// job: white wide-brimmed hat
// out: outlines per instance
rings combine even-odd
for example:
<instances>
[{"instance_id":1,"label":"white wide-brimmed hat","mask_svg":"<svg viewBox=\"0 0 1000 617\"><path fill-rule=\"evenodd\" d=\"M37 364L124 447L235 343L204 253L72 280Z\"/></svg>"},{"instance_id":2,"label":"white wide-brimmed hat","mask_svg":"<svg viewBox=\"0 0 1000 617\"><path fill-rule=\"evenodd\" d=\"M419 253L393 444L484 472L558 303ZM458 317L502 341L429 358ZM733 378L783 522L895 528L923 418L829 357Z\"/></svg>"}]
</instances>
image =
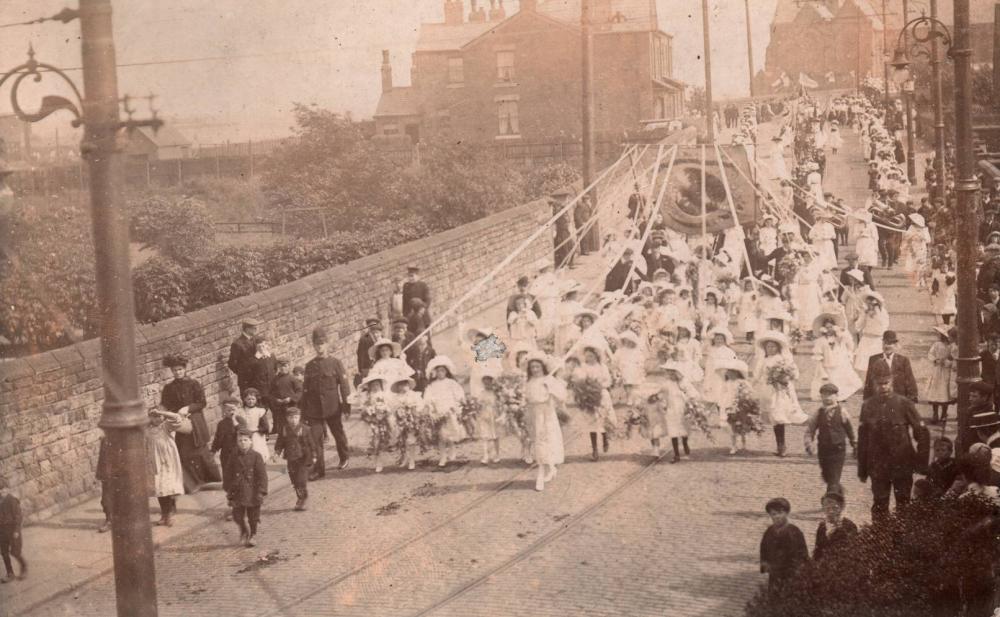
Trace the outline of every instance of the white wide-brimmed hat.
<instances>
[{"instance_id":1,"label":"white wide-brimmed hat","mask_svg":"<svg viewBox=\"0 0 1000 617\"><path fill-rule=\"evenodd\" d=\"M559 361L555 358L539 350L535 350L530 352L526 359L525 366L526 370L530 365L530 363L536 361L541 363L545 368L546 372L550 375L557 371L560 365Z\"/></svg>"},{"instance_id":2,"label":"white wide-brimmed hat","mask_svg":"<svg viewBox=\"0 0 1000 617\"><path fill-rule=\"evenodd\" d=\"M833 321L836 326L842 329L846 327L846 320L842 314L829 312L824 312L819 315L813 320L812 329L813 333L817 336L819 336L824 325L828 321Z\"/></svg>"},{"instance_id":3,"label":"white wide-brimmed hat","mask_svg":"<svg viewBox=\"0 0 1000 617\"><path fill-rule=\"evenodd\" d=\"M919 227L926 227L926 222L923 216L917 213L913 213L909 215L909 219L913 222L913 224Z\"/></svg>"},{"instance_id":4,"label":"white wide-brimmed hat","mask_svg":"<svg viewBox=\"0 0 1000 617\"><path fill-rule=\"evenodd\" d=\"M720 335L724 337L726 345L731 345L733 341L733 335L727 328L711 328L706 334L705 338L706 342L710 343L713 341L715 336Z\"/></svg>"},{"instance_id":5,"label":"white wide-brimmed hat","mask_svg":"<svg viewBox=\"0 0 1000 617\"><path fill-rule=\"evenodd\" d=\"M759 348L764 349L766 342L775 342L784 350L789 348L789 340L783 333L775 331L769 331L758 336L757 335L756 343Z\"/></svg>"},{"instance_id":6,"label":"white wide-brimmed hat","mask_svg":"<svg viewBox=\"0 0 1000 617\"><path fill-rule=\"evenodd\" d=\"M481 335L487 338L495 334L494 328L487 326L474 326L467 328L465 335L465 339L469 344L473 344L477 336Z\"/></svg>"},{"instance_id":7,"label":"white wide-brimmed hat","mask_svg":"<svg viewBox=\"0 0 1000 617\"><path fill-rule=\"evenodd\" d=\"M448 369L452 376L456 375L455 366L451 359L444 355L437 355L428 362L426 369L426 374L431 375L437 367L444 367Z\"/></svg>"},{"instance_id":8,"label":"white wide-brimmed hat","mask_svg":"<svg viewBox=\"0 0 1000 617\"><path fill-rule=\"evenodd\" d=\"M378 351L381 347L388 346L392 349L392 353L393 357L398 357L401 353L401 345L398 343L390 339L382 338L378 338L371 346L368 351L369 359L373 361L376 360Z\"/></svg>"},{"instance_id":9,"label":"white wide-brimmed hat","mask_svg":"<svg viewBox=\"0 0 1000 617\"><path fill-rule=\"evenodd\" d=\"M739 372L744 380L749 374L749 368L745 361L737 359L726 359L719 362L715 365L715 371L723 375L730 370Z\"/></svg>"}]
</instances>

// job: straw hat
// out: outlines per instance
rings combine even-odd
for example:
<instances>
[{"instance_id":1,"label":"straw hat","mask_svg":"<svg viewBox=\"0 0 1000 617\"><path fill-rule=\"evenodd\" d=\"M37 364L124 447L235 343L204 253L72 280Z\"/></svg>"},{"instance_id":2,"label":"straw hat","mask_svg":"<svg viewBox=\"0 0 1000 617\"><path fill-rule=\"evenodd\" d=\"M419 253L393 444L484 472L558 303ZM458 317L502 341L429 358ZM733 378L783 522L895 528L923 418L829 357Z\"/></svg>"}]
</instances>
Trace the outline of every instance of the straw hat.
<instances>
[{"instance_id":1,"label":"straw hat","mask_svg":"<svg viewBox=\"0 0 1000 617\"><path fill-rule=\"evenodd\" d=\"M795 319L789 312L781 310L783 311L774 311L764 315L764 319L769 320L779 320L785 323L790 323Z\"/></svg>"},{"instance_id":2,"label":"straw hat","mask_svg":"<svg viewBox=\"0 0 1000 617\"><path fill-rule=\"evenodd\" d=\"M937 333L942 336L946 338L950 338L950 328L946 326L934 326L932 329Z\"/></svg>"},{"instance_id":3,"label":"straw hat","mask_svg":"<svg viewBox=\"0 0 1000 617\"><path fill-rule=\"evenodd\" d=\"M878 302L880 306L885 307L885 301L883 296L877 292L871 289L867 289L861 292L861 299L866 302L870 299L873 299Z\"/></svg>"},{"instance_id":4,"label":"straw hat","mask_svg":"<svg viewBox=\"0 0 1000 617\"><path fill-rule=\"evenodd\" d=\"M682 364L674 360L670 360L660 365L660 368L665 371L672 371L676 372L683 377L685 371L689 368Z\"/></svg>"},{"instance_id":5,"label":"straw hat","mask_svg":"<svg viewBox=\"0 0 1000 617\"><path fill-rule=\"evenodd\" d=\"M635 346L639 346L639 340L635 333L630 330L626 330L618 335L618 341L628 341L632 342Z\"/></svg>"},{"instance_id":6,"label":"straw hat","mask_svg":"<svg viewBox=\"0 0 1000 617\"><path fill-rule=\"evenodd\" d=\"M543 352L534 349L527 357L525 367L530 366L530 363L536 361L541 363L549 375L553 374L559 367L559 362L554 358Z\"/></svg>"},{"instance_id":7,"label":"straw hat","mask_svg":"<svg viewBox=\"0 0 1000 617\"><path fill-rule=\"evenodd\" d=\"M595 311L591 309L585 307L581 307L574 315L574 321L576 321L580 318L585 316L589 316L595 321L601 316Z\"/></svg>"},{"instance_id":8,"label":"straw hat","mask_svg":"<svg viewBox=\"0 0 1000 617\"><path fill-rule=\"evenodd\" d=\"M740 373L742 378L746 378L749 373L749 368L745 361L737 359L727 359L721 361L715 365L715 371L724 375L728 371L732 370Z\"/></svg>"},{"instance_id":9,"label":"straw hat","mask_svg":"<svg viewBox=\"0 0 1000 617\"><path fill-rule=\"evenodd\" d=\"M429 375L433 373L436 368L441 367L446 367L453 377L456 373L454 364L451 359L444 355L437 355L428 362L426 369L426 373Z\"/></svg>"},{"instance_id":10,"label":"straw hat","mask_svg":"<svg viewBox=\"0 0 1000 617\"><path fill-rule=\"evenodd\" d=\"M678 320L675 325L675 330L684 329L688 331L693 337L697 330L695 324L690 320L685 320Z\"/></svg>"},{"instance_id":11,"label":"straw hat","mask_svg":"<svg viewBox=\"0 0 1000 617\"><path fill-rule=\"evenodd\" d=\"M476 336L482 335L487 338L495 334L495 330L489 326L474 327L476 326L467 329L465 333L465 340L470 344L474 344Z\"/></svg>"},{"instance_id":12,"label":"straw hat","mask_svg":"<svg viewBox=\"0 0 1000 617\"><path fill-rule=\"evenodd\" d=\"M824 312L817 316L814 320L812 326L812 331L816 336L820 336L822 328L827 321L833 321L836 326L842 329L846 327L845 319L843 315L838 313Z\"/></svg>"},{"instance_id":13,"label":"straw hat","mask_svg":"<svg viewBox=\"0 0 1000 617\"><path fill-rule=\"evenodd\" d=\"M369 373L369 375L363 379L359 385L359 389L365 389L372 383L378 381L383 383L383 389L392 377L386 373L379 373Z\"/></svg>"},{"instance_id":14,"label":"straw hat","mask_svg":"<svg viewBox=\"0 0 1000 617\"><path fill-rule=\"evenodd\" d=\"M377 357L378 351L381 347L388 346L392 349L392 353L393 357L398 357L401 353L401 345L398 343L389 339L383 338L378 338L371 346L368 351L369 359L375 361Z\"/></svg>"},{"instance_id":15,"label":"straw hat","mask_svg":"<svg viewBox=\"0 0 1000 617\"><path fill-rule=\"evenodd\" d=\"M731 345L733 340L733 335L727 328L713 328L706 333L705 341L711 343L716 335L720 335L724 337L726 345Z\"/></svg>"},{"instance_id":16,"label":"straw hat","mask_svg":"<svg viewBox=\"0 0 1000 617\"><path fill-rule=\"evenodd\" d=\"M924 218L921 214L913 213L909 215L909 219L913 222L913 224L919 227L925 227L926 223Z\"/></svg>"},{"instance_id":17,"label":"straw hat","mask_svg":"<svg viewBox=\"0 0 1000 617\"><path fill-rule=\"evenodd\" d=\"M789 348L789 342L786 336L780 332L770 331L758 336L755 343L763 350L766 342L775 342L780 346L782 351Z\"/></svg>"},{"instance_id":18,"label":"straw hat","mask_svg":"<svg viewBox=\"0 0 1000 617\"><path fill-rule=\"evenodd\" d=\"M855 268L846 272L847 275L855 280L859 283L864 284L865 280L864 272L857 268Z\"/></svg>"}]
</instances>

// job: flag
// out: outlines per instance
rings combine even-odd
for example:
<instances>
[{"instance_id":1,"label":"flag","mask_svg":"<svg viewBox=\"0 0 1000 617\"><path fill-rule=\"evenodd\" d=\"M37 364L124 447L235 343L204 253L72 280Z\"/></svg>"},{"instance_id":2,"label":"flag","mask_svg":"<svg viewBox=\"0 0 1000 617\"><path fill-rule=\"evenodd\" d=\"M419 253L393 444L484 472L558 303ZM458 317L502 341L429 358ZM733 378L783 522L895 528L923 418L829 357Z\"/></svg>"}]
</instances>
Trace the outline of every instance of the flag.
<instances>
[{"instance_id":1,"label":"flag","mask_svg":"<svg viewBox=\"0 0 1000 617\"><path fill-rule=\"evenodd\" d=\"M799 79L799 84L804 87L813 89L818 88L819 84L804 73L800 72Z\"/></svg>"}]
</instances>

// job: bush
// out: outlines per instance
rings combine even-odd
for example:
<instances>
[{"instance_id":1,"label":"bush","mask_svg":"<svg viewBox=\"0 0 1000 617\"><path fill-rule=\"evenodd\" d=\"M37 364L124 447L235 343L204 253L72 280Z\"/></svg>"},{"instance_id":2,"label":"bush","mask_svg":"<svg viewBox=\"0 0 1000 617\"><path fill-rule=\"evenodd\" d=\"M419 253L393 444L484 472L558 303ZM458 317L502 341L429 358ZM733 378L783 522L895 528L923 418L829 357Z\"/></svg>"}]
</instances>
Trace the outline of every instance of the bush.
<instances>
[{"instance_id":1,"label":"bush","mask_svg":"<svg viewBox=\"0 0 1000 617\"><path fill-rule=\"evenodd\" d=\"M145 244L143 248L156 248L161 255L169 258L182 265L191 265L212 251L215 247L214 240L213 222L204 203L195 198L184 198L174 201L163 197L153 196L129 204L131 240Z\"/></svg>"},{"instance_id":2,"label":"bush","mask_svg":"<svg viewBox=\"0 0 1000 617\"><path fill-rule=\"evenodd\" d=\"M189 274L191 280L189 310L200 308L224 302L262 290L269 287L265 257L263 252L253 249L231 247L220 250L210 258L199 263Z\"/></svg>"},{"instance_id":3,"label":"bush","mask_svg":"<svg viewBox=\"0 0 1000 617\"><path fill-rule=\"evenodd\" d=\"M817 562L806 563L782 591L772 597L762 590L747 606L746 617L796 617L807 615L830 617L933 617L959 614L964 603L990 596L992 591L991 567L996 538L981 524L997 515L996 505L984 498L967 495L963 498L914 503L884 525L866 527L855 537Z\"/></svg>"},{"instance_id":4,"label":"bush","mask_svg":"<svg viewBox=\"0 0 1000 617\"><path fill-rule=\"evenodd\" d=\"M189 287L184 268L168 257L154 256L133 270L133 286L136 317L141 323L151 323L183 314L188 306Z\"/></svg>"}]
</instances>

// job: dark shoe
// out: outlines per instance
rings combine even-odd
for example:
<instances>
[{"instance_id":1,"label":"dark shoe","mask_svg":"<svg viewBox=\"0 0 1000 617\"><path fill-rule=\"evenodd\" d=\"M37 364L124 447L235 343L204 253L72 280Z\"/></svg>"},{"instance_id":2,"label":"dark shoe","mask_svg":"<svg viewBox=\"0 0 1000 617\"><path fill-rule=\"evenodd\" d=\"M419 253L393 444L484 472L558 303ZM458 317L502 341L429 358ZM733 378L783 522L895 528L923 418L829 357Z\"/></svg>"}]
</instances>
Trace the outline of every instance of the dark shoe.
<instances>
[{"instance_id":1,"label":"dark shoe","mask_svg":"<svg viewBox=\"0 0 1000 617\"><path fill-rule=\"evenodd\" d=\"M8 573L4 578L0 579L0 584L2 584L12 582L16 579L13 573Z\"/></svg>"},{"instance_id":2,"label":"dark shoe","mask_svg":"<svg viewBox=\"0 0 1000 617\"><path fill-rule=\"evenodd\" d=\"M106 520L98 527L97 532L100 533L105 533L110 530L111 526L110 520Z\"/></svg>"},{"instance_id":3,"label":"dark shoe","mask_svg":"<svg viewBox=\"0 0 1000 617\"><path fill-rule=\"evenodd\" d=\"M599 460L599 454L597 450L594 450L591 457L593 462L594 460L595 462Z\"/></svg>"},{"instance_id":4,"label":"dark shoe","mask_svg":"<svg viewBox=\"0 0 1000 617\"><path fill-rule=\"evenodd\" d=\"M252 547L256 546L255 537L256 536L251 535L246 538L245 546L249 548Z\"/></svg>"},{"instance_id":5,"label":"dark shoe","mask_svg":"<svg viewBox=\"0 0 1000 617\"><path fill-rule=\"evenodd\" d=\"M249 539L249 535L245 532L241 532L240 539L239 543L244 546L248 546Z\"/></svg>"},{"instance_id":6,"label":"dark shoe","mask_svg":"<svg viewBox=\"0 0 1000 617\"><path fill-rule=\"evenodd\" d=\"M305 510L304 504L305 500L301 498L299 498L296 502L294 509L296 511L301 511Z\"/></svg>"},{"instance_id":7,"label":"dark shoe","mask_svg":"<svg viewBox=\"0 0 1000 617\"><path fill-rule=\"evenodd\" d=\"M173 525L173 520L172 516L166 516L162 521L162 525L168 527L172 527Z\"/></svg>"},{"instance_id":8,"label":"dark shoe","mask_svg":"<svg viewBox=\"0 0 1000 617\"><path fill-rule=\"evenodd\" d=\"M679 454L675 454L671 461L671 464L673 464L677 463L681 461L681 458Z\"/></svg>"},{"instance_id":9,"label":"dark shoe","mask_svg":"<svg viewBox=\"0 0 1000 617\"><path fill-rule=\"evenodd\" d=\"M346 470L350 466L350 462L349 459L344 459L346 460L341 461L338 467L339 470Z\"/></svg>"},{"instance_id":10,"label":"dark shoe","mask_svg":"<svg viewBox=\"0 0 1000 617\"><path fill-rule=\"evenodd\" d=\"M308 476L308 481L313 482L318 480L324 477L322 474L317 473L313 473Z\"/></svg>"}]
</instances>

